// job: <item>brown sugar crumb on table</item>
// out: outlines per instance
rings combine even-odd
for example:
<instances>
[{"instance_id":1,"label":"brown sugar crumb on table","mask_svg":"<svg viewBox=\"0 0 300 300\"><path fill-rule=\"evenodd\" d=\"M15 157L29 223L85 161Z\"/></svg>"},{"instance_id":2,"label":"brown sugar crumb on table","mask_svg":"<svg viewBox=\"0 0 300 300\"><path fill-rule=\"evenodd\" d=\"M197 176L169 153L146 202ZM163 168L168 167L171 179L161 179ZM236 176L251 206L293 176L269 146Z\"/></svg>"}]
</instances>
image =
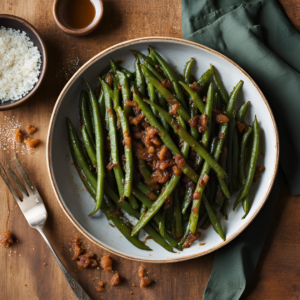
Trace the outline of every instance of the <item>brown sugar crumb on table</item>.
<instances>
[{"instance_id":1,"label":"brown sugar crumb on table","mask_svg":"<svg viewBox=\"0 0 300 300\"><path fill-rule=\"evenodd\" d=\"M24 139L22 132L21 134L21 129L19 128L15 130L14 135L14 140L19 143L20 143L23 141L23 137Z\"/></svg>"},{"instance_id":2,"label":"brown sugar crumb on table","mask_svg":"<svg viewBox=\"0 0 300 300\"><path fill-rule=\"evenodd\" d=\"M116 272L113 276L111 280L110 279L110 283L114 286L119 285L120 283L120 278L118 272Z\"/></svg>"},{"instance_id":3,"label":"brown sugar crumb on table","mask_svg":"<svg viewBox=\"0 0 300 300\"><path fill-rule=\"evenodd\" d=\"M139 269L138 273L139 271L138 275L139 273L139 277L143 277L145 273L145 268L142 266L140 266Z\"/></svg>"},{"instance_id":4,"label":"brown sugar crumb on table","mask_svg":"<svg viewBox=\"0 0 300 300\"><path fill-rule=\"evenodd\" d=\"M74 257L72 259L73 261L77 260L79 256L83 251L83 250L79 242L79 240L78 236L75 236L74 242L73 243Z\"/></svg>"},{"instance_id":5,"label":"brown sugar crumb on table","mask_svg":"<svg viewBox=\"0 0 300 300\"><path fill-rule=\"evenodd\" d=\"M28 125L27 124L26 129L29 135L30 134L31 134L35 132L36 130L36 128L32 125Z\"/></svg>"},{"instance_id":6,"label":"brown sugar crumb on table","mask_svg":"<svg viewBox=\"0 0 300 300\"><path fill-rule=\"evenodd\" d=\"M31 148L35 148L40 142L40 140L35 138L35 139L28 138L24 140L24 141L27 146L27 147Z\"/></svg>"},{"instance_id":7,"label":"brown sugar crumb on table","mask_svg":"<svg viewBox=\"0 0 300 300\"><path fill-rule=\"evenodd\" d=\"M0 243L4 248L8 248L10 245L14 243L14 241L13 241L11 232L8 230L4 231L4 232L0 234Z\"/></svg>"},{"instance_id":8,"label":"brown sugar crumb on table","mask_svg":"<svg viewBox=\"0 0 300 300\"><path fill-rule=\"evenodd\" d=\"M100 263L101 267L106 271L112 270L112 260L109 254L106 254L108 255L102 257Z\"/></svg>"},{"instance_id":9,"label":"brown sugar crumb on table","mask_svg":"<svg viewBox=\"0 0 300 300\"><path fill-rule=\"evenodd\" d=\"M97 285L96 289L98 292L103 292L104 290L104 282L102 281L101 280L98 284L98 287Z\"/></svg>"},{"instance_id":10,"label":"brown sugar crumb on table","mask_svg":"<svg viewBox=\"0 0 300 300\"><path fill-rule=\"evenodd\" d=\"M152 279L148 277L144 276L143 278L142 276L140 283L140 287L141 287L143 288L148 286L152 281Z\"/></svg>"},{"instance_id":11,"label":"brown sugar crumb on table","mask_svg":"<svg viewBox=\"0 0 300 300\"><path fill-rule=\"evenodd\" d=\"M96 267L98 264L96 260L92 258L94 258L94 254L92 253L87 253L79 256L79 261L76 261L77 265L78 265L79 269L84 269L90 267Z\"/></svg>"}]
</instances>

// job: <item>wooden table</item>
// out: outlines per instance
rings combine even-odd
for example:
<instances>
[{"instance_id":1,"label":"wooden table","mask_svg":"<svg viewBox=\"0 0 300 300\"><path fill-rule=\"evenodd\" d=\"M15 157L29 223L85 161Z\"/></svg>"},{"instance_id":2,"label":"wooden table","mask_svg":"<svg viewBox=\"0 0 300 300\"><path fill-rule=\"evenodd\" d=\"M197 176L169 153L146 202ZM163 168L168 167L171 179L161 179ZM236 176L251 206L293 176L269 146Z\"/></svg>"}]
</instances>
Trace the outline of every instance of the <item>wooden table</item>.
<instances>
[{"instance_id":1,"label":"wooden table","mask_svg":"<svg viewBox=\"0 0 300 300\"><path fill-rule=\"evenodd\" d=\"M182 37L180 0L153 0L149 1L127 0L104 0L105 14L98 29L89 36L80 38L67 36L57 27L52 16L52 0L6 0L0 2L0 12L17 15L27 20L37 28L46 42L49 58L47 75L40 89L26 105L12 111L0 112L0 131L14 118L24 127L29 124L37 125L39 131L34 135L42 140L41 145L33 152L20 155L21 159L40 192L48 209L49 217L46 226L46 232L54 248L68 269L93 299L164 299L168 300L179 299L201 299L213 265L214 254L185 262L173 264L145 264L146 269L157 282L146 290L131 285L140 283L137 272L140 263L113 256L114 262L114 269L118 270L123 279L118 289L108 285L104 293L96 292L95 287L98 281L110 279L111 275L102 270L93 269L76 271L76 264L71 261L70 243L78 232L62 211L53 193L46 169L45 144L49 121L54 103L65 83L80 66L100 51L114 44L130 39L147 36L163 36ZM0 232L9 229L14 233L18 241L8 250L0 248L0 298L9 300L28 299L75 299L49 250L39 234L28 225L5 185L1 179L0 184L1 205ZM300 257L299 252L300 242L299 227L300 197L292 197L285 185L279 191L269 232L261 258L252 283L243 298L248 299L299 299L300 295ZM296 0L280 0L292 22L300 31L300 2ZM4 152L2 144L0 154L0 161L5 162L15 150L9 149ZM88 248L99 256L105 252L84 238ZM19 153L23 150L18 146Z\"/></svg>"}]
</instances>

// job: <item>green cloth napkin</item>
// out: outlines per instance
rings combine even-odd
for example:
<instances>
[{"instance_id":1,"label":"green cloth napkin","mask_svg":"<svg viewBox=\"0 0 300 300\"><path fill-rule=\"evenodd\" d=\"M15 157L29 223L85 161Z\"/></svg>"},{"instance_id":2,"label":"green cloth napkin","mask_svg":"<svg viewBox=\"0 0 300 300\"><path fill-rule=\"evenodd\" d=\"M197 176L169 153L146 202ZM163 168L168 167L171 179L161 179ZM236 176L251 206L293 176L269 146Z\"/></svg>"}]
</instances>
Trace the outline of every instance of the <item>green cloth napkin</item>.
<instances>
[{"instance_id":1,"label":"green cloth napkin","mask_svg":"<svg viewBox=\"0 0 300 300\"><path fill-rule=\"evenodd\" d=\"M300 140L298 131L300 127L300 35L291 23L277 1L273 0L252 1L246 0L182 0L182 16L183 38L203 44L220 52L233 60L249 73L259 86L265 95L273 111L278 127L280 139L280 166L292 194L300 194ZM277 178L272 191L267 202L260 213L247 229L231 243L217 251L212 273L204 293L204 300L229 300L239 299L252 276L261 253L269 225L279 183Z\"/></svg>"}]
</instances>

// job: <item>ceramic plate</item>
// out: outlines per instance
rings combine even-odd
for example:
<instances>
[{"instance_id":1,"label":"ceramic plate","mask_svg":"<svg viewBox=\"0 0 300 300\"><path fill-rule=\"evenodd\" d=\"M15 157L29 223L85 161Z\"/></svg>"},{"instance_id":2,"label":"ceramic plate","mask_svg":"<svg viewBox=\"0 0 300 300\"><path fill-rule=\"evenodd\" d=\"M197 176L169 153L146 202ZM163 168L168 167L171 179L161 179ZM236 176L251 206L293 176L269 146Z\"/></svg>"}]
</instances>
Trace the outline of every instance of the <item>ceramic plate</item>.
<instances>
[{"instance_id":1,"label":"ceramic plate","mask_svg":"<svg viewBox=\"0 0 300 300\"><path fill-rule=\"evenodd\" d=\"M250 223L258 213L267 199L276 175L278 165L279 149L278 135L275 121L271 110L266 99L258 87L248 74L232 61L219 53L204 46L186 40L171 38L155 37L131 40L114 46L105 50L94 57L79 69L64 87L55 105L50 123L47 142L47 161L48 169L53 188L61 207L73 223L86 237L107 250L121 256L131 259L152 262L176 262L198 257L211 252L227 244L240 234ZM259 181L252 185L250 197L252 204L250 211L246 219L242 220L243 212L241 205L233 213L232 206L234 196L230 200L229 221L221 220L221 224L225 232L227 238L224 243L211 227L202 232L201 238L190 247L181 252L170 253L158 245L152 240L147 240L147 245L154 250L150 252L137 249L124 238L117 229L109 225L104 215L99 212L94 217L88 217L94 206L94 202L84 187L72 162L67 139L66 117L70 118L79 132L80 127L78 103L81 89L85 88L82 78L86 79L95 88L99 85L97 76L109 63L110 56L115 60L123 60L123 66L133 71L134 57L129 50L134 49L147 54L147 48L150 43L181 74L185 64L193 56L196 62L193 74L198 78L213 64L221 75L222 82L229 93L239 80L244 80L244 85L238 97L237 106L246 101L251 101L251 105L246 121L251 124L256 114L260 125L260 152L265 153L260 158L259 164L264 165L266 169ZM140 235L142 241L147 236L142 231Z\"/></svg>"}]
</instances>

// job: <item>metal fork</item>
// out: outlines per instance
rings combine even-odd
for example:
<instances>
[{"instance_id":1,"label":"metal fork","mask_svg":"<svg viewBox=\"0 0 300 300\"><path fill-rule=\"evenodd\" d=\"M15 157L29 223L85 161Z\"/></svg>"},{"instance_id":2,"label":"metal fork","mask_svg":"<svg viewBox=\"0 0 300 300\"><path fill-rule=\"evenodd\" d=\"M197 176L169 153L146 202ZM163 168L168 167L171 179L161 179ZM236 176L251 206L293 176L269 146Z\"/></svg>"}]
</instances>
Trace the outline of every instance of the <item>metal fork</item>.
<instances>
[{"instance_id":1,"label":"metal fork","mask_svg":"<svg viewBox=\"0 0 300 300\"><path fill-rule=\"evenodd\" d=\"M16 154L12 159L14 164L20 173L24 181L24 186L20 180L7 162L7 169L11 177L15 183L18 187L20 192L22 195L22 202L18 195L16 191L12 185L1 163L0 164L0 174L19 206L30 226L38 231L42 236L46 242L50 249L60 268L62 272L73 292L78 300L92 300L86 293L77 281L76 281L63 264L57 255L50 243L44 231L44 225L46 221L47 217L47 212L43 202L37 190L22 166Z\"/></svg>"}]
</instances>

